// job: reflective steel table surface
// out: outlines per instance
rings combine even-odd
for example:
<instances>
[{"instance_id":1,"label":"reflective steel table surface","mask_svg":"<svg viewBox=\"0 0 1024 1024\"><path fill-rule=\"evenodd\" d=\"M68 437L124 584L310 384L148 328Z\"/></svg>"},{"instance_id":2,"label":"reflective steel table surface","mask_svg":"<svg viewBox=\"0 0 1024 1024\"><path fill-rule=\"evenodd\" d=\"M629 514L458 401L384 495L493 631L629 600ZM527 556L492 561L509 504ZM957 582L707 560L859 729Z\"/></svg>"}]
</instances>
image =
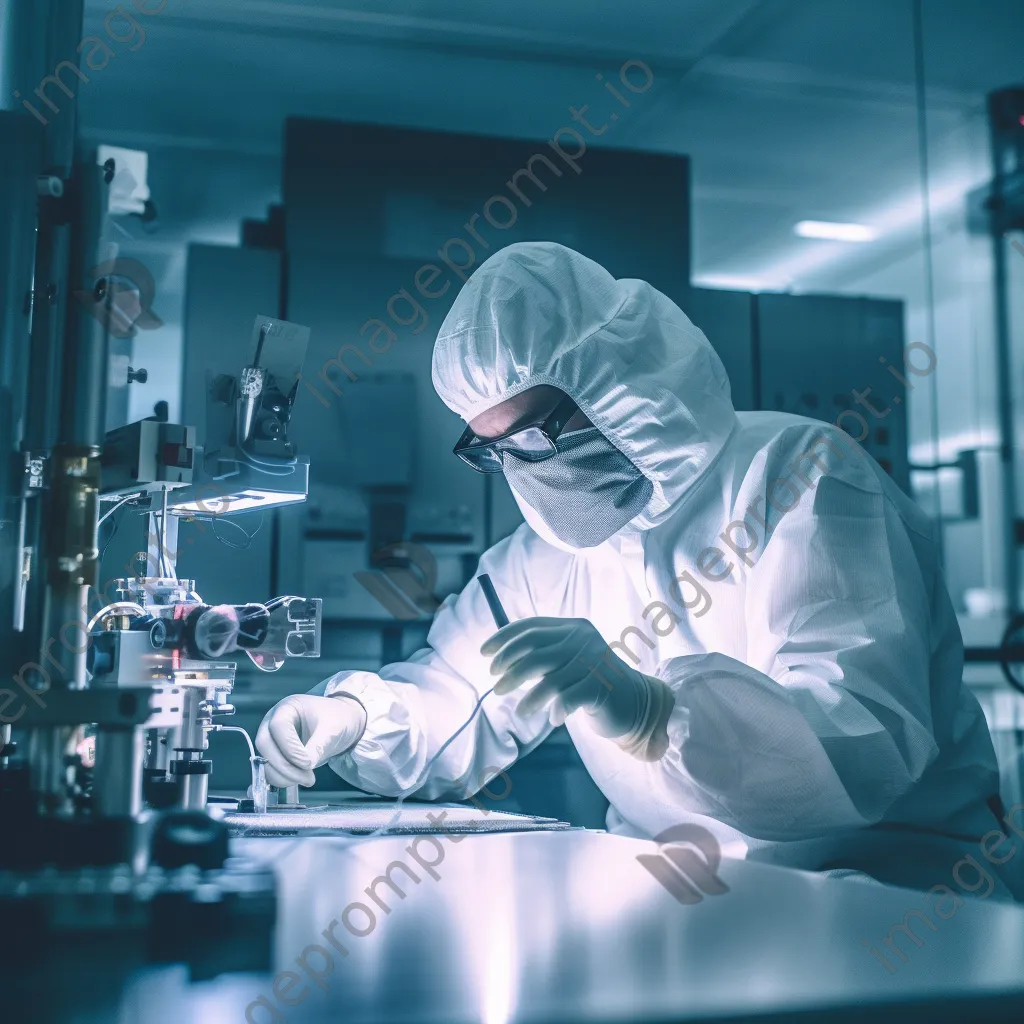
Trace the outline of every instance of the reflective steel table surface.
<instances>
[{"instance_id":1,"label":"reflective steel table surface","mask_svg":"<svg viewBox=\"0 0 1024 1024\"><path fill-rule=\"evenodd\" d=\"M235 841L237 853L275 863L281 883L275 976L231 976L187 988L175 970L137 981L125 999L119 1024L338 1022L385 1024L393 1022L516 1024L563 1021L810 1020L965 1020L1024 1021L1024 908L968 899L945 920L932 913L928 925L910 911L930 909L927 894L746 862L724 861L720 873L729 891L680 904L636 858L654 845L598 832L569 832L363 839L258 839Z\"/></svg>"}]
</instances>

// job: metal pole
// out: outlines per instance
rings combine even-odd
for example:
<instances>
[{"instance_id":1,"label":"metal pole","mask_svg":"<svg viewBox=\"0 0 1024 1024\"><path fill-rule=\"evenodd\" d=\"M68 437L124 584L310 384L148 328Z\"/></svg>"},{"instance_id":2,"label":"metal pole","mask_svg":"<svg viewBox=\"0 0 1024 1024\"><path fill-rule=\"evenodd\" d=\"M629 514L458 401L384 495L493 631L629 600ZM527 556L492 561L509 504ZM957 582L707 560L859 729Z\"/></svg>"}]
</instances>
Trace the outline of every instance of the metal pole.
<instances>
[{"instance_id":1,"label":"metal pole","mask_svg":"<svg viewBox=\"0 0 1024 1024\"><path fill-rule=\"evenodd\" d=\"M23 555L26 524L24 492L26 482L25 463L14 458L21 445L28 400L29 301L33 285L33 259L36 224L36 186L42 150L41 127L16 112L0 111L0 222L6 227L0 239L0 519L5 525L0 531L0 661L5 677L28 659L29 651L17 650L12 632L20 628L23 615ZM0 50L0 67L6 58Z\"/></svg>"},{"instance_id":2,"label":"metal pole","mask_svg":"<svg viewBox=\"0 0 1024 1024\"><path fill-rule=\"evenodd\" d=\"M44 74L46 31L45 25L49 12L47 3L15 2L9 0L0 6L0 110L20 111L27 117L32 116L22 104L27 101L34 101L35 97L32 91Z\"/></svg>"},{"instance_id":3,"label":"metal pole","mask_svg":"<svg viewBox=\"0 0 1024 1024\"><path fill-rule=\"evenodd\" d=\"M913 21L918 147L922 208L922 234L926 295L925 316L929 343L932 351L938 353L938 346L936 330L934 256L932 218L926 81L923 0L914 0L912 15ZM936 374L931 374L929 383L933 462L937 464L941 461L940 428L938 402L938 382ZM935 537L940 565L944 565L945 537L941 495L941 489L936 488L935 519Z\"/></svg>"},{"instance_id":4,"label":"metal pole","mask_svg":"<svg viewBox=\"0 0 1024 1024\"><path fill-rule=\"evenodd\" d=\"M78 502L77 514L88 516L92 504L91 487L69 487L69 475L82 471L81 452L66 452L60 460L53 451L62 401L61 379L73 378L76 367L65 367L64 344L68 305L72 221L81 215L68 188L74 160L79 80L65 64L76 66L83 25L83 0L42 0L38 3L7 4L4 9L19 8L19 16L9 16L9 25L19 24L19 44L25 56L19 60L11 92L25 116L41 126L42 144L40 190L25 425L22 448L27 457L53 455L49 462L53 486L45 501L40 495L24 500L20 518L21 558L28 580L19 603L20 640L16 657L27 665L47 665L29 683L39 689L48 689L55 674L57 685L84 685L84 641L72 637L69 644L59 634L63 625L83 618L88 577L74 583L65 571L76 554L65 549L77 546L69 532L67 501ZM45 84L46 77L56 74L70 82L71 96ZM98 464L93 472L86 452L86 468L98 479Z\"/></svg>"},{"instance_id":5,"label":"metal pole","mask_svg":"<svg viewBox=\"0 0 1024 1024\"><path fill-rule=\"evenodd\" d=\"M993 260L995 295L995 332L997 367L997 388L1000 437L1000 457L1002 484L1006 600L1008 617L1020 611L1020 575L1016 504L1016 475L1014 441L1014 420L1011 335L1010 331L1006 250L1005 237L1000 233L993 232Z\"/></svg>"},{"instance_id":6,"label":"metal pole","mask_svg":"<svg viewBox=\"0 0 1024 1024\"><path fill-rule=\"evenodd\" d=\"M1024 98L1024 91L1013 89L996 91L988 96L993 174L989 204L991 224L994 288L994 317L1003 514L1002 523L1005 552L1005 582L1007 614L1009 619L1020 611L1020 574L1017 505L1016 458L1014 439L1015 423L1013 374L1014 370L1009 304L1007 255L1005 234L1008 228L1005 189L1005 177L1007 172L1006 111L1007 95ZM1012 161L1019 169L1021 162L1019 152Z\"/></svg>"},{"instance_id":7,"label":"metal pole","mask_svg":"<svg viewBox=\"0 0 1024 1024\"><path fill-rule=\"evenodd\" d=\"M76 301L75 293L90 296L106 285L94 280L94 267L108 255L101 247L110 174L91 164L74 165L77 97L70 97L60 110L49 110L43 169L65 182L61 199L44 202L37 281L45 280L49 316L40 315L33 331L33 375L40 390L40 407L32 438L50 446L53 420L58 419L57 437L50 462L51 489L45 512L40 509L37 535L47 581L40 628L36 634L42 644L41 661L46 657L67 686L84 687L88 587L97 583L99 552L97 542L100 448L103 441L108 339L105 326L92 316L91 303ZM77 56L83 21L83 0L51 0L47 34L47 68ZM60 367L59 407L53 408L53 389L40 374L56 378Z\"/></svg>"},{"instance_id":8,"label":"metal pole","mask_svg":"<svg viewBox=\"0 0 1024 1024\"><path fill-rule=\"evenodd\" d=\"M73 211L66 196L43 194L40 205L39 239L37 248L31 358L31 392L26 429L26 448L47 450L54 442L59 405L62 345L65 310L68 295L67 280L70 245L70 221ZM51 111L36 94L30 94L35 112L44 111L42 173L66 184L73 166L77 117L77 94L70 97L59 91L62 103L56 112ZM43 45L43 61L37 77L30 75L30 81L40 82L71 55L76 55L83 28L83 0L51 0L45 19L39 27ZM73 93L79 82L64 71Z\"/></svg>"},{"instance_id":9,"label":"metal pole","mask_svg":"<svg viewBox=\"0 0 1024 1024\"><path fill-rule=\"evenodd\" d=\"M98 728L96 736L96 757L94 773L94 788L97 810L104 817L136 818L142 809L142 767L144 759L145 731L137 728Z\"/></svg>"},{"instance_id":10,"label":"metal pole","mask_svg":"<svg viewBox=\"0 0 1024 1024\"><path fill-rule=\"evenodd\" d=\"M77 166L69 197L74 213L74 235L68 274L68 300L66 310L64 355L58 435L58 445L101 447L105 433L105 406L108 372L108 329L102 318L96 318L93 299L102 300L109 295L109 281L96 275L97 267L112 255L113 245L105 234L109 185L114 172L86 162Z\"/></svg>"},{"instance_id":11,"label":"metal pole","mask_svg":"<svg viewBox=\"0 0 1024 1024\"><path fill-rule=\"evenodd\" d=\"M90 304L73 301L67 304L59 427L51 461L51 487L47 513L45 556L47 590L42 638L44 650L69 687L84 687L88 587L98 583L98 503L101 477L100 458L105 425L108 345L107 327L92 316ZM95 165L79 164L73 181L70 199L74 209L75 237L67 280L72 292L98 293L104 282L94 282L94 269L103 258L102 235L110 174Z\"/></svg>"}]
</instances>

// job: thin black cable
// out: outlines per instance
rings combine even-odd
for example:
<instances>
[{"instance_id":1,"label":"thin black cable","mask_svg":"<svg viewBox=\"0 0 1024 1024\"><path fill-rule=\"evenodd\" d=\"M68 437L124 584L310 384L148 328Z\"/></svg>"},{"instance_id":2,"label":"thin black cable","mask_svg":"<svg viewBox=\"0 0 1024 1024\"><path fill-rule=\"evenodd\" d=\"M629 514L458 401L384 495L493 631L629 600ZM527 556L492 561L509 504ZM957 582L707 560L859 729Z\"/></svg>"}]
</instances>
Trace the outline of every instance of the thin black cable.
<instances>
[{"instance_id":1,"label":"thin black cable","mask_svg":"<svg viewBox=\"0 0 1024 1024\"><path fill-rule=\"evenodd\" d=\"M264 460L254 456L243 448L239 448L239 452L242 457L242 461L254 467L264 474L274 476L288 476L294 474L297 463L296 459L277 461Z\"/></svg>"},{"instance_id":2,"label":"thin black cable","mask_svg":"<svg viewBox=\"0 0 1024 1024\"><path fill-rule=\"evenodd\" d=\"M101 562L107 549L117 533L120 523L120 516L115 514L110 517L109 521L112 526L111 531L100 552L99 559Z\"/></svg>"},{"instance_id":3,"label":"thin black cable","mask_svg":"<svg viewBox=\"0 0 1024 1024\"><path fill-rule=\"evenodd\" d=\"M232 549L241 551L248 550L252 543L253 538L257 535L263 524L265 513L261 512L260 519L254 530L250 533L238 524L229 518L224 518L223 523L231 526L239 531L246 539L245 545L237 544L221 536L217 531L217 526L222 517L213 517L211 521L214 537L222 544Z\"/></svg>"},{"instance_id":4,"label":"thin black cable","mask_svg":"<svg viewBox=\"0 0 1024 1024\"><path fill-rule=\"evenodd\" d=\"M436 752L427 762L421 772L424 776L450 746L476 718L485 699L495 691L493 685L478 698L468 718L450 735ZM375 838L382 835L386 835L393 826L400 820L404 803L407 798L412 793L403 793L398 797L394 807L394 813L389 821L369 833L365 834L365 838ZM468 791L462 799L466 798L470 795Z\"/></svg>"},{"instance_id":5,"label":"thin black cable","mask_svg":"<svg viewBox=\"0 0 1024 1024\"><path fill-rule=\"evenodd\" d=\"M105 523L110 523L112 527L110 534L101 549L99 559L102 560L109 545L118 531L121 520L125 515L137 510L140 498L136 496L130 496L117 504L100 520L99 527L101 531Z\"/></svg>"}]
</instances>

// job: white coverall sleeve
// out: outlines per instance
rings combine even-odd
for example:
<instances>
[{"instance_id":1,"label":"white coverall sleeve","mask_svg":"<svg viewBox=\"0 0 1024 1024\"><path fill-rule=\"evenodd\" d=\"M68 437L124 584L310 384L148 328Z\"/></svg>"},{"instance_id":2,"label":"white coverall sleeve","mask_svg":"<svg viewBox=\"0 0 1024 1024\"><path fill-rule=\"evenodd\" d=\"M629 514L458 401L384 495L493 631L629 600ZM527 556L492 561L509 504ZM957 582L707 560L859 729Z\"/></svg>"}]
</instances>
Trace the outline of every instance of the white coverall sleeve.
<instances>
[{"instance_id":1,"label":"white coverall sleeve","mask_svg":"<svg viewBox=\"0 0 1024 1024\"><path fill-rule=\"evenodd\" d=\"M353 749L330 760L331 768L349 783L368 792L391 796L416 794L424 799L463 798L476 792L499 772L539 744L552 730L544 709L524 720L514 712L522 694L487 695L475 718L427 771L429 761L448 739L469 718L477 701L497 680L489 674L490 659L480 654L480 645L498 629L475 577L459 595L447 598L435 616L428 635L428 646L415 653L409 660L384 666L379 673L342 670L309 692L325 695L350 694L363 705L368 715L365 732ZM510 620L538 614L530 579L538 570L527 571L530 547L541 543L523 527L484 554L477 572L488 572Z\"/></svg>"},{"instance_id":2,"label":"white coverall sleeve","mask_svg":"<svg viewBox=\"0 0 1024 1024\"><path fill-rule=\"evenodd\" d=\"M828 474L777 522L762 553L749 572L745 601L746 663L718 653L673 658L659 666L658 673L675 693L675 707L669 720L670 748L659 767L671 795L753 837L788 841L876 823L937 756L930 690L930 612L940 576L926 580L914 555L910 533L875 481L857 473L855 481Z\"/></svg>"}]
</instances>

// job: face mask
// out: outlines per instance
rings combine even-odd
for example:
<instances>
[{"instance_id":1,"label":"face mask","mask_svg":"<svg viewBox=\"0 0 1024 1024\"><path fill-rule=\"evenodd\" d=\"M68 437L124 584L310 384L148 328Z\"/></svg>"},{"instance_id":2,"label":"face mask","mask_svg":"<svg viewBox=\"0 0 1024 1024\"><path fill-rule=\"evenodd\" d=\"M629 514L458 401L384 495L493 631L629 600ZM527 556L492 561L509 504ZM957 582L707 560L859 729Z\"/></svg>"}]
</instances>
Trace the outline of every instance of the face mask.
<instances>
[{"instance_id":1,"label":"face mask","mask_svg":"<svg viewBox=\"0 0 1024 1024\"><path fill-rule=\"evenodd\" d=\"M560 541L574 548L587 548L597 546L615 534L644 509L653 493L653 486L620 451L607 441L595 426L561 435L555 442L557 453L546 460L530 463L508 454L503 454L503 471L511 487L537 514Z\"/></svg>"}]
</instances>

